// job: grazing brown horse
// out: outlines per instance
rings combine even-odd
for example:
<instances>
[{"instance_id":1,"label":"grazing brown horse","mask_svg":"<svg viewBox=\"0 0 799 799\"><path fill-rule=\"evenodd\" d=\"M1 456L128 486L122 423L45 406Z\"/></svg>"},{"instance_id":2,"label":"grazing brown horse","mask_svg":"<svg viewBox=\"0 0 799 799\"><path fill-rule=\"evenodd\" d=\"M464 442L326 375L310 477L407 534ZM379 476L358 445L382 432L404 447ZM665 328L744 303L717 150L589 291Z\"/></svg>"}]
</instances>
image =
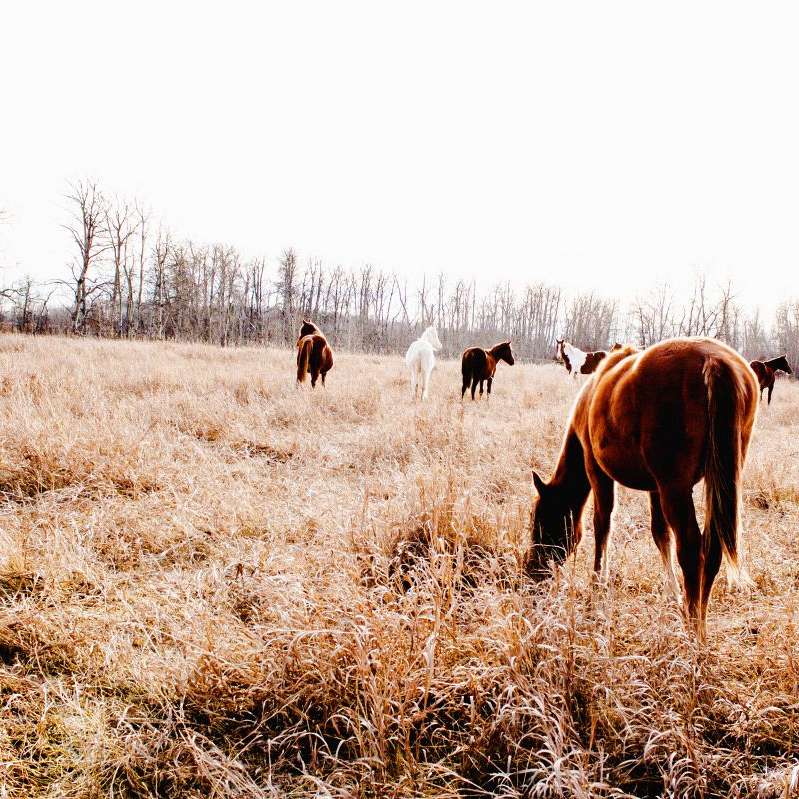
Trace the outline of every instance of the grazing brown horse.
<instances>
[{"instance_id":1,"label":"grazing brown horse","mask_svg":"<svg viewBox=\"0 0 799 799\"><path fill-rule=\"evenodd\" d=\"M750 362L750 366L757 376L760 388L760 397L762 401L762 393L764 389L768 389L767 400L769 405L775 381L775 375L778 370L792 375L792 371L788 363L785 355L767 361L763 361L755 360Z\"/></svg>"},{"instance_id":2,"label":"grazing brown horse","mask_svg":"<svg viewBox=\"0 0 799 799\"><path fill-rule=\"evenodd\" d=\"M326 375L333 365L333 356L332 351L325 337L316 325L304 319L297 343L298 352L297 357L297 382L302 383L305 379L306 373L310 372L312 389L316 384L317 380L321 374L322 385L324 385Z\"/></svg>"},{"instance_id":3,"label":"grazing brown horse","mask_svg":"<svg viewBox=\"0 0 799 799\"><path fill-rule=\"evenodd\" d=\"M555 360L561 361L571 375L594 373L600 363L607 355L606 351L585 352L576 347L563 339L556 339L557 346ZM614 348L622 346L614 345Z\"/></svg>"},{"instance_id":4,"label":"grazing brown horse","mask_svg":"<svg viewBox=\"0 0 799 799\"><path fill-rule=\"evenodd\" d=\"M669 583L678 591L671 555L672 533L683 574L687 616L704 638L706 612L711 589L724 555L733 569L737 568L739 508L742 470L757 409L757 384L752 370L734 350L716 340L693 338L665 340L640 353L629 346L609 354L594 377L582 389L576 400L555 472L547 484L534 472L533 479L539 498L533 514L532 549L527 568L536 579L546 575L548 561L563 562L574 550L582 536L582 513L590 492L594 499L595 571L607 576L606 550L616 483L650 493L651 532L661 554ZM691 488L704 476L706 507L704 533L698 528Z\"/></svg>"},{"instance_id":5,"label":"grazing brown horse","mask_svg":"<svg viewBox=\"0 0 799 799\"><path fill-rule=\"evenodd\" d=\"M478 382L480 386L480 394L482 398L484 387L484 382L487 381L487 392L490 397L493 380L498 362L502 360L511 366L515 363L510 341L504 341L487 350L477 347L466 348L462 356L462 400L471 382L471 399L475 400L475 392Z\"/></svg>"}]
</instances>

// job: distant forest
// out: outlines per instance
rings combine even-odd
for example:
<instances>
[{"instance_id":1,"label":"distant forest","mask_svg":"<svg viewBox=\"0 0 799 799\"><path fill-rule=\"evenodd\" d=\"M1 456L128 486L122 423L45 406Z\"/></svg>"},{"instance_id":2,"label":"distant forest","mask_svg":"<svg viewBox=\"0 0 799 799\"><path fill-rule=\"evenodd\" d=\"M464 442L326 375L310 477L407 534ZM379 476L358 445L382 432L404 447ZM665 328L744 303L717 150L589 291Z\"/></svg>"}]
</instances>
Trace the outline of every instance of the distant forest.
<instances>
[{"instance_id":1,"label":"distant forest","mask_svg":"<svg viewBox=\"0 0 799 799\"><path fill-rule=\"evenodd\" d=\"M534 282L520 292L503 283L481 293L472 283L441 274L412 286L401 276L367 264L359 269L331 267L314 258L301 263L292 249L283 252L275 266L263 258L244 260L235 247L177 239L139 203L105 195L97 184L87 180L71 185L67 197L71 215L65 226L73 241L73 258L67 275L41 284L28 278L0 290L0 321L3 329L31 333L69 333L113 337L202 341L224 346L247 344L294 344L301 317L314 319L336 347L380 353L402 352L427 324L436 324L446 357L457 355L466 346L511 338L519 356L529 361L553 358L556 338L564 338L586 350L607 349L615 340L645 346L674 335L706 335L724 340L749 358L786 354L792 363L799 362L799 300L786 300L777 307L773 323L765 327L758 314L737 301L733 285L712 286L699 274L686 301L678 301L674 288L664 284L635 299L623 301L590 293L568 293L548 282Z\"/></svg>"}]
</instances>

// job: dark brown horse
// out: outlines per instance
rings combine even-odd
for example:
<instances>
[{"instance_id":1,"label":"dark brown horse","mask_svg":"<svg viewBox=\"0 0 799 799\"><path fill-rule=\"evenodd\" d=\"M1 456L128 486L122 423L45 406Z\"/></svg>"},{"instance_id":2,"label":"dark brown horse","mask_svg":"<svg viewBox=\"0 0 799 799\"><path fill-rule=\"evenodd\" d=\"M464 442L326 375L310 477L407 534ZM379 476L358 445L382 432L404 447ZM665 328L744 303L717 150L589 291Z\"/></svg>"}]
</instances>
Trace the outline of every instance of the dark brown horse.
<instances>
[{"instance_id":1,"label":"dark brown horse","mask_svg":"<svg viewBox=\"0 0 799 799\"><path fill-rule=\"evenodd\" d=\"M776 372L781 371L792 375L792 371L788 363L785 355L767 361L763 361L755 360L750 362L750 366L757 376L760 388L760 397L762 401L762 393L764 389L768 389L767 400L769 405L775 381L775 376Z\"/></svg>"},{"instance_id":2,"label":"dark brown horse","mask_svg":"<svg viewBox=\"0 0 799 799\"><path fill-rule=\"evenodd\" d=\"M304 319L297 343L298 352L297 357L297 383L303 383L307 372L311 373L311 384L314 388L321 373L322 386L324 385L326 375L333 365L333 356L332 351L325 337L316 325Z\"/></svg>"},{"instance_id":3,"label":"dark brown horse","mask_svg":"<svg viewBox=\"0 0 799 799\"><path fill-rule=\"evenodd\" d=\"M712 586L724 555L733 569L737 567L739 509L741 474L757 409L757 384L752 370L734 350L715 340L690 338L666 340L640 353L629 346L608 355L593 378L582 388L573 410L556 469L549 483L532 474L539 497L533 514L532 549L527 567L537 579L546 575L548 561L563 562L574 550L581 538L583 509L591 491L594 499L595 571L607 577L607 558L603 563L610 527L616 482L630 488L650 492L651 530L673 589L678 590L672 562L671 535L675 540L678 560L683 573L686 610L700 637L704 637L706 612ZM698 527L691 488L704 476L706 509L704 534Z\"/></svg>"},{"instance_id":4,"label":"dark brown horse","mask_svg":"<svg viewBox=\"0 0 799 799\"><path fill-rule=\"evenodd\" d=\"M487 350L477 347L466 348L462 356L462 400L471 382L471 397L474 401L476 388L479 382L480 388L480 397L484 392L484 382L487 382L487 391L490 398L493 380L498 362L502 360L511 366L515 363L510 341L504 341Z\"/></svg>"}]
</instances>

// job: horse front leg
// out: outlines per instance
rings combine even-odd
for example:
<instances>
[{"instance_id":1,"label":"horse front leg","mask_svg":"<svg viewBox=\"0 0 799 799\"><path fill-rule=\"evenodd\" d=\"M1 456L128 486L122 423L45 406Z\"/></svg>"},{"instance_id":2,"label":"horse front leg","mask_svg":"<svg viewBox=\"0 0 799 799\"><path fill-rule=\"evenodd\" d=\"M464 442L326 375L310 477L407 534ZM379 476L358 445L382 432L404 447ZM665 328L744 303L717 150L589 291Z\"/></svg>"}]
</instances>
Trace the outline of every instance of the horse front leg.
<instances>
[{"instance_id":1,"label":"horse front leg","mask_svg":"<svg viewBox=\"0 0 799 799\"><path fill-rule=\"evenodd\" d=\"M607 546L611 529L611 521L615 500L615 486L614 481L596 466L588 470L594 501L593 521L595 542L594 572L603 583L607 583L609 572L609 558L607 554Z\"/></svg>"},{"instance_id":2,"label":"horse front leg","mask_svg":"<svg viewBox=\"0 0 799 799\"><path fill-rule=\"evenodd\" d=\"M659 495L656 491L649 494L650 504L651 532L656 545L660 553L663 562L666 587L673 595L678 605L682 604L681 590L675 573L672 554L671 531L664 516Z\"/></svg>"}]
</instances>

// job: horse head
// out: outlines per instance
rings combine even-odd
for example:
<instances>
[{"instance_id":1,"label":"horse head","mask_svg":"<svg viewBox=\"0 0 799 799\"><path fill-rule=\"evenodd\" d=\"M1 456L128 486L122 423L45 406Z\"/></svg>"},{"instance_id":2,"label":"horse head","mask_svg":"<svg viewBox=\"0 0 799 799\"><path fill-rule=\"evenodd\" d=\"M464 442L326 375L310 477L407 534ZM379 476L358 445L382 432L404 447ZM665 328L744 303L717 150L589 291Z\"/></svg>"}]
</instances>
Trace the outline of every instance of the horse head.
<instances>
[{"instance_id":1,"label":"horse head","mask_svg":"<svg viewBox=\"0 0 799 799\"><path fill-rule=\"evenodd\" d=\"M307 320L308 319L303 319L302 325L300 330L299 337L300 339L307 335L309 335L320 332L318 327L314 323Z\"/></svg>"},{"instance_id":2,"label":"horse head","mask_svg":"<svg viewBox=\"0 0 799 799\"><path fill-rule=\"evenodd\" d=\"M437 333L435 326L431 325L424 332L421 337L421 338L429 343L433 349L437 351L443 349Z\"/></svg>"},{"instance_id":3,"label":"horse head","mask_svg":"<svg viewBox=\"0 0 799 799\"><path fill-rule=\"evenodd\" d=\"M765 363L776 371L782 371L788 374L793 374L792 370L787 360L786 354Z\"/></svg>"},{"instance_id":4,"label":"horse head","mask_svg":"<svg viewBox=\"0 0 799 799\"><path fill-rule=\"evenodd\" d=\"M562 362L564 361L563 354L565 342L565 339L556 339L556 352L554 358L555 361Z\"/></svg>"},{"instance_id":5,"label":"horse head","mask_svg":"<svg viewBox=\"0 0 799 799\"><path fill-rule=\"evenodd\" d=\"M508 340L499 344L492 348L491 353L499 360L504 360L509 365L514 365L515 361L510 340Z\"/></svg>"},{"instance_id":6,"label":"horse head","mask_svg":"<svg viewBox=\"0 0 799 799\"><path fill-rule=\"evenodd\" d=\"M537 473L533 471L533 482L538 495L532 518L532 547L527 564L527 571L535 579L540 580L549 575L549 562L553 561L557 565L562 564L574 550L581 536L581 512L575 512L567 492L562 487L546 483Z\"/></svg>"}]
</instances>

